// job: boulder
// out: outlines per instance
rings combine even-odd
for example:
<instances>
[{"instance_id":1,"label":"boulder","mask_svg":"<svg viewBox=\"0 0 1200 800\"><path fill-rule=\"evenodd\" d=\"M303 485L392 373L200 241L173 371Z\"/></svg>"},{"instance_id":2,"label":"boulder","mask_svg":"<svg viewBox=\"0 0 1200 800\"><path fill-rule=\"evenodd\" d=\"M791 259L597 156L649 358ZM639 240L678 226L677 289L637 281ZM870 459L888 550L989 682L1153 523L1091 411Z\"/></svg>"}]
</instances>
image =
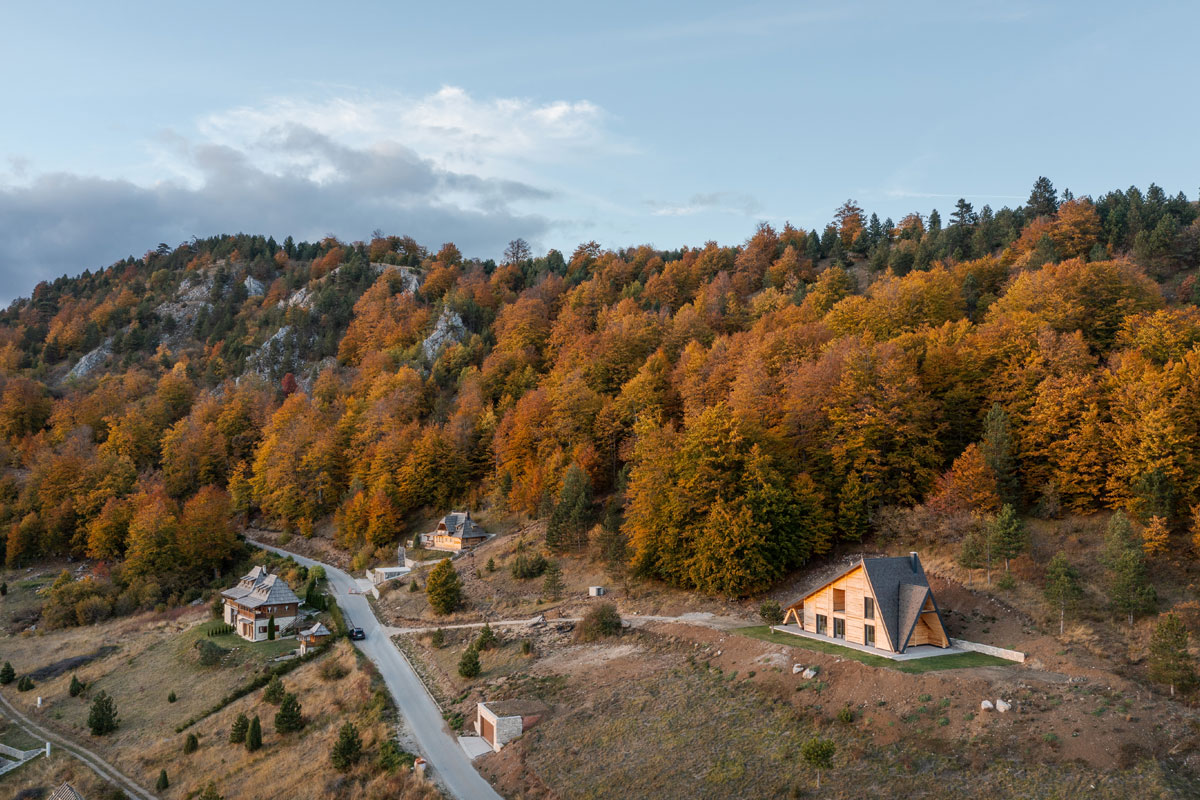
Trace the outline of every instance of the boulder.
<instances>
[{"instance_id":1,"label":"boulder","mask_svg":"<svg viewBox=\"0 0 1200 800\"><path fill-rule=\"evenodd\" d=\"M997 699L995 706L996 710L1002 713L1008 712L1012 707L1010 703L1002 699Z\"/></svg>"},{"instance_id":2,"label":"boulder","mask_svg":"<svg viewBox=\"0 0 1200 800\"><path fill-rule=\"evenodd\" d=\"M817 670L811 667L806 669L802 673L802 678L809 680L815 678L817 674Z\"/></svg>"},{"instance_id":3,"label":"boulder","mask_svg":"<svg viewBox=\"0 0 1200 800\"><path fill-rule=\"evenodd\" d=\"M994 706L990 700L983 700L980 705L981 711L990 711L994 710Z\"/></svg>"},{"instance_id":4,"label":"boulder","mask_svg":"<svg viewBox=\"0 0 1200 800\"><path fill-rule=\"evenodd\" d=\"M802 664L794 664L792 670L793 675L803 672L805 668Z\"/></svg>"}]
</instances>

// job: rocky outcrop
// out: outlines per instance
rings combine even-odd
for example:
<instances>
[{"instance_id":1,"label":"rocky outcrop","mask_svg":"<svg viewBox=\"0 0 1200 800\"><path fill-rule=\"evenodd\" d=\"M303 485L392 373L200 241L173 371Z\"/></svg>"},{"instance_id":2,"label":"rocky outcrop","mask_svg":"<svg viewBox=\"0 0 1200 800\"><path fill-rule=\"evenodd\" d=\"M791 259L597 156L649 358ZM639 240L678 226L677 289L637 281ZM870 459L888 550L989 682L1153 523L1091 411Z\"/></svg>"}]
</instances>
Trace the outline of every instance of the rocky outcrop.
<instances>
[{"instance_id":1,"label":"rocky outcrop","mask_svg":"<svg viewBox=\"0 0 1200 800\"><path fill-rule=\"evenodd\" d=\"M107 361L112 354L111 345L111 337L102 344L88 353L82 356L79 360L66 375L66 380L78 380L86 377Z\"/></svg>"},{"instance_id":2,"label":"rocky outcrop","mask_svg":"<svg viewBox=\"0 0 1200 800\"><path fill-rule=\"evenodd\" d=\"M426 359L430 362L434 361L443 348L448 344L461 342L466 332L463 322L459 314L448 307L444 307L435 325L434 329L424 341L422 345L422 349Z\"/></svg>"},{"instance_id":3,"label":"rocky outcrop","mask_svg":"<svg viewBox=\"0 0 1200 800\"><path fill-rule=\"evenodd\" d=\"M265 296L266 292L266 286L260 281L248 274L244 279L243 284L247 291L248 297L261 296Z\"/></svg>"},{"instance_id":4,"label":"rocky outcrop","mask_svg":"<svg viewBox=\"0 0 1200 800\"><path fill-rule=\"evenodd\" d=\"M377 276L381 275L385 272L395 272L399 274L402 280L401 292L414 292L421 286L421 274L414 271L411 267L371 262L370 267Z\"/></svg>"}]
</instances>

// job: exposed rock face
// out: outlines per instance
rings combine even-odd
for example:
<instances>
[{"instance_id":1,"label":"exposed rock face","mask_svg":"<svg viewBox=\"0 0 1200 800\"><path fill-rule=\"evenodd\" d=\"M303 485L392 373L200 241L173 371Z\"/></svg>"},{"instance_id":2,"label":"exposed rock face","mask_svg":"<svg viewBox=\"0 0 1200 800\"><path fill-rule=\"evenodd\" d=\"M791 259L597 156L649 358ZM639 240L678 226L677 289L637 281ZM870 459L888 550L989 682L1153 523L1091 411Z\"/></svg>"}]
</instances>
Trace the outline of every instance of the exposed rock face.
<instances>
[{"instance_id":1,"label":"exposed rock face","mask_svg":"<svg viewBox=\"0 0 1200 800\"><path fill-rule=\"evenodd\" d=\"M111 337L98 347L81 357L68 373L66 380L81 379L87 376L106 361L112 355L111 344Z\"/></svg>"},{"instance_id":2,"label":"exposed rock face","mask_svg":"<svg viewBox=\"0 0 1200 800\"><path fill-rule=\"evenodd\" d=\"M428 361L432 362L447 344L461 342L465 332L465 327L459 314L448 308L443 308L434 329L422 344L423 353Z\"/></svg>"},{"instance_id":3,"label":"exposed rock face","mask_svg":"<svg viewBox=\"0 0 1200 800\"><path fill-rule=\"evenodd\" d=\"M247 275L243 282L249 297L260 296L265 296L266 292L266 288L264 284L252 276Z\"/></svg>"},{"instance_id":4,"label":"exposed rock face","mask_svg":"<svg viewBox=\"0 0 1200 800\"><path fill-rule=\"evenodd\" d=\"M308 287L303 287L290 295L288 298L281 300L277 303L277 308L299 307L305 309L310 309L312 304L312 293Z\"/></svg>"},{"instance_id":5,"label":"exposed rock face","mask_svg":"<svg viewBox=\"0 0 1200 800\"><path fill-rule=\"evenodd\" d=\"M415 292L420 286L422 276L411 268L406 266L400 266L375 262L371 262L369 266L373 270L376 275L381 275L385 272L394 271L400 275L402 280L402 292Z\"/></svg>"},{"instance_id":6,"label":"exposed rock face","mask_svg":"<svg viewBox=\"0 0 1200 800\"><path fill-rule=\"evenodd\" d=\"M278 372L282 365L276 362L276 357L281 355L285 344L285 339L293 328L289 325L285 325L280 328L253 353L247 357L247 371L256 373L266 378L270 379L273 372ZM277 343L274 354L272 350L272 343Z\"/></svg>"}]
</instances>

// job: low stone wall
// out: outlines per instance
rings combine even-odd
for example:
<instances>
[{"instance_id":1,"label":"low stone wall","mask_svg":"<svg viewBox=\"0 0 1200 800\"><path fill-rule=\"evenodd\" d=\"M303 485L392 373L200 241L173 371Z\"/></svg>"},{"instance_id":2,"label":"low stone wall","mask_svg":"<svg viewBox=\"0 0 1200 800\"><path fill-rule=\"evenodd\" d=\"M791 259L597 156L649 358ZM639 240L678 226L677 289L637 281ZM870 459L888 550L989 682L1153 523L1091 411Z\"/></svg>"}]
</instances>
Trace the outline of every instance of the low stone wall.
<instances>
[{"instance_id":1,"label":"low stone wall","mask_svg":"<svg viewBox=\"0 0 1200 800\"><path fill-rule=\"evenodd\" d=\"M0 753L13 759L20 760L29 758L42 752L41 748L25 751L20 750L6 745L0 744Z\"/></svg>"},{"instance_id":2,"label":"low stone wall","mask_svg":"<svg viewBox=\"0 0 1200 800\"><path fill-rule=\"evenodd\" d=\"M951 645L960 649L970 651L981 653L1020 663L1024 663L1026 658L1025 654L1021 652L964 640L950 638Z\"/></svg>"}]
</instances>

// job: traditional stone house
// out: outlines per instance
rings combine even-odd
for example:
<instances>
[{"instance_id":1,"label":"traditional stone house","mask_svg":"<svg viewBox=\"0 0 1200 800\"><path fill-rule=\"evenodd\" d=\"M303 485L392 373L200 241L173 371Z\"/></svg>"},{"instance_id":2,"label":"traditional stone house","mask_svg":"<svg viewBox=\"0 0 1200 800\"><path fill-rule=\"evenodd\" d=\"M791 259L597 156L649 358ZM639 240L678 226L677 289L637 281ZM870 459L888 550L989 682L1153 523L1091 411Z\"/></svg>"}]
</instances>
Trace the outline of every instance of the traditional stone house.
<instances>
[{"instance_id":1,"label":"traditional stone house","mask_svg":"<svg viewBox=\"0 0 1200 800\"><path fill-rule=\"evenodd\" d=\"M520 736L524 732L538 723L550 709L546 705L538 701L526 700L507 700L503 701L482 702L478 704L475 725L476 733L484 739L494 751L498 752L504 745Z\"/></svg>"},{"instance_id":2,"label":"traditional stone house","mask_svg":"<svg viewBox=\"0 0 1200 800\"><path fill-rule=\"evenodd\" d=\"M300 656L306 655L308 651L317 647L329 640L332 634L322 623L318 622L310 628L300 631L298 636L300 643Z\"/></svg>"},{"instance_id":3,"label":"traditional stone house","mask_svg":"<svg viewBox=\"0 0 1200 800\"><path fill-rule=\"evenodd\" d=\"M448 513L439 523L433 532L422 534L420 538L423 546L429 548L456 552L470 549L487 540L488 534L471 519L469 511Z\"/></svg>"},{"instance_id":4,"label":"traditional stone house","mask_svg":"<svg viewBox=\"0 0 1200 800\"><path fill-rule=\"evenodd\" d=\"M270 618L274 618L276 631L281 632L293 625L297 618L300 600L283 579L277 575L269 573L266 567L259 565L241 578L236 586L222 592L225 622L233 626L239 636L253 642L267 639Z\"/></svg>"},{"instance_id":5,"label":"traditional stone house","mask_svg":"<svg viewBox=\"0 0 1200 800\"><path fill-rule=\"evenodd\" d=\"M863 559L833 579L807 593L802 599L787 609L782 630L797 630L893 653L903 653L912 645L931 645L946 649L950 644L938 607L916 552L906 557Z\"/></svg>"}]
</instances>

